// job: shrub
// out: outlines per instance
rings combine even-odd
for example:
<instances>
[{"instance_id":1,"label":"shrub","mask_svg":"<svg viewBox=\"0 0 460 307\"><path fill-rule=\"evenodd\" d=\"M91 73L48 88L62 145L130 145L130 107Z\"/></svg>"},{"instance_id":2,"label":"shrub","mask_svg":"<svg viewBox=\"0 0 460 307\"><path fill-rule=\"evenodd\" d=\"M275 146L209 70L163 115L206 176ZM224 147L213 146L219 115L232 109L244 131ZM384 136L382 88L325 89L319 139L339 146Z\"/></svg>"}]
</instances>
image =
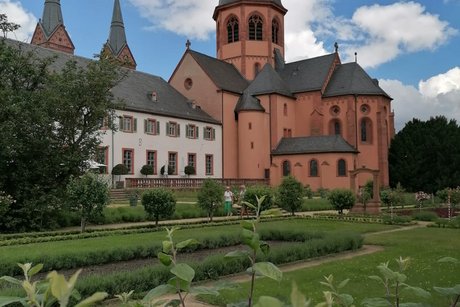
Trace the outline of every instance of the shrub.
<instances>
[{"instance_id":1,"label":"shrub","mask_svg":"<svg viewBox=\"0 0 460 307\"><path fill-rule=\"evenodd\" d=\"M329 189L325 188L318 188L317 193L321 198L327 198L327 194L329 193Z\"/></svg>"},{"instance_id":2,"label":"shrub","mask_svg":"<svg viewBox=\"0 0 460 307\"><path fill-rule=\"evenodd\" d=\"M251 186L247 188L245 193L244 196L244 201L248 202L252 204L257 204L257 201L256 196L260 199L261 197L265 195L266 196L261 206L261 212L269 209L273 206L274 198L273 192L272 190L269 186L261 185L257 185L255 186Z\"/></svg>"},{"instance_id":3,"label":"shrub","mask_svg":"<svg viewBox=\"0 0 460 307\"><path fill-rule=\"evenodd\" d=\"M312 199L313 197L313 192L310 186L311 185L306 184L308 185L305 185L304 190L304 196L308 198L308 199Z\"/></svg>"},{"instance_id":4,"label":"shrub","mask_svg":"<svg viewBox=\"0 0 460 307\"><path fill-rule=\"evenodd\" d=\"M213 179L208 178L205 179L201 188L197 196L197 203L202 209L206 211L210 222L212 222L212 219L218 208L222 205L223 199L224 189L222 185Z\"/></svg>"},{"instance_id":5,"label":"shrub","mask_svg":"<svg viewBox=\"0 0 460 307\"><path fill-rule=\"evenodd\" d=\"M352 191L347 189L335 189L330 192L329 193L327 197L331 204L334 208L336 210L340 213L338 214L343 214L343 210L346 209L350 209L354 206L355 202L355 198Z\"/></svg>"},{"instance_id":6,"label":"shrub","mask_svg":"<svg viewBox=\"0 0 460 307\"><path fill-rule=\"evenodd\" d=\"M303 196L303 188L301 183L292 176L288 176L283 179L281 184L278 188L278 202L281 208L282 208L289 212L293 215L302 208Z\"/></svg>"},{"instance_id":7,"label":"shrub","mask_svg":"<svg viewBox=\"0 0 460 307\"><path fill-rule=\"evenodd\" d=\"M411 223L412 219L410 216L401 216L395 215L392 217L389 215L384 215L383 218L383 223L386 224L402 225L406 225Z\"/></svg>"},{"instance_id":8,"label":"shrub","mask_svg":"<svg viewBox=\"0 0 460 307\"><path fill-rule=\"evenodd\" d=\"M196 171L194 167L190 165L186 165L188 166L185 166L184 171L185 175L189 176L191 175L195 175L196 173Z\"/></svg>"},{"instance_id":9,"label":"shrub","mask_svg":"<svg viewBox=\"0 0 460 307\"><path fill-rule=\"evenodd\" d=\"M119 176L128 174L129 170L127 168L124 164L118 164L113 167L112 172L113 175L117 175Z\"/></svg>"},{"instance_id":10,"label":"shrub","mask_svg":"<svg viewBox=\"0 0 460 307\"><path fill-rule=\"evenodd\" d=\"M146 176L147 177L149 175L153 175L154 173L154 169L152 165L143 165L140 171L141 174Z\"/></svg>"},{"instance_id":11,"label":"shrub","mask_svg":"<svg viewBox=\"0 0 460 307\"><path fill-rule=\"evenodd\" d=\"M176 201L172 192L169 190L162 188L150 190L143 193L142 198L142 204L149 217L155 219L155 225L159 225L158 224L160 217L168 217L172 216L175 210Z\"/></svg>"},{"instance_id":12,"label":"shrub","mask_svg":"<svg viewBox=\"0 0 460 307\"><path fill-rule=\"evenodd\" d=\"M80 178L71 178L71 179L67 187L67 194L70 207L79 213L81 220L81 232L85 232L85 227L88 220L103 215L103 210L105 206L107 206L110 200L108 186L106 182L102 181L102 179L96 175L91 173L87 173Z\"/></svg>"},{"instance_id":13,"label":"shrub","mask_svg":"<svg viewBox=\"0 0 460 307\"><path fill-rule=\"evenodd\" d=\"M438 218L437 214L433 212L429 211L421 211L423 212L418 212L414 214L413 215L413 219L421 221L436 221Z\"/></svg>"}]
</instances>

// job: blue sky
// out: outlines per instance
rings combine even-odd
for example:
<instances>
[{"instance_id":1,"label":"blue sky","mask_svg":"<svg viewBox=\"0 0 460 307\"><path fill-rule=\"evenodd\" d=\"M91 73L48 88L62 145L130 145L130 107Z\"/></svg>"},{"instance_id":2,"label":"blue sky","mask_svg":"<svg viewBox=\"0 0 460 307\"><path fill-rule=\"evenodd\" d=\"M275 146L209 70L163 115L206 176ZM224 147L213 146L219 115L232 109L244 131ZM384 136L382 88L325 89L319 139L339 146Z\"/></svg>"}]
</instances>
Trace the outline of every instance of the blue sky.
<instances>
[{"instance_id":1,"label":"blue sky","mask_svg":"<svg viewBox=\"0 0 460 307\"><path fill-rule=\"evenodd\" d=\"M286 55L288 61L317 56L332 52L334 42L338 41L340 47L339 51L343 62L354 61L354 51L358 52L358 61L372 77L380 79L380 86L394 98L393 106L396 116L396 129L401 129L405 122L415 117L425 119L435 115L445 115L460 122L460 0L424 0L402 1L380 0L376 1L362 0L281 0L288 11L286 18ZM192 49L213 56L215 55L215 25L211 15L219 0L121 0L123 14L129 45L137 61L139 70L163 77L167 81L184 52L187 38L192 41ZM89 58L99 52L108 35L114 0L60 0L66 27L76 48L75 54ZM42 15L44 0L0 0L0 13L6 13L11 21L21 24L23 28L8 37L29 42L38 19Z\"/></svg>"}]
</instances>

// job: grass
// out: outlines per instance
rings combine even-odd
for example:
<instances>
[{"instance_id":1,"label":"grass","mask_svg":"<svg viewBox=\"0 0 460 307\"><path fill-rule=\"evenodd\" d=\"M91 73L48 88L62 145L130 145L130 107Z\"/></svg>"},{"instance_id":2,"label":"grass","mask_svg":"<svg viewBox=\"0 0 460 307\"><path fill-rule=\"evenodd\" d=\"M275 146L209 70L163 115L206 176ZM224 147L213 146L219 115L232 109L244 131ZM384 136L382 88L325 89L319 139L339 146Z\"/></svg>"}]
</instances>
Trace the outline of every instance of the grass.
<instances>
[{"instance_id":1,"label":"grass","mask_svg":"<svg viewBox=\"0 0 460 307\"><path fill-rule=\"evenodd\" d=\"M315 198L311 199L304 199L303 202L301 211L315 211L330 210L334 210L332 206L328 200L324 198Z\"/></svg>"},{"instance_id":2,"label":"grass","mask_svg":"<svg viewBox=\"0 0 460 307\"><path fill-rule=\"evenodd\" d=\"M332 274L337 283L348 278L351 282L340 292L351 294L355 299L355 305L359 305L362 300L367 297L376 297L384 294L383 287L367 277L371 275L378 275L376 266L383 262L392 261L391 267L396 270L396 264L393 260L402 256L411 258L412 262L406 274L408 278L407 283L413 286L418 286L430 291L434 295L427 301L423 301L434 306L447 306L447 300L437 295L433 290L433 286L446 287L460 284L459 265L437 263L438 259L447 256L459 258L460 239L459 230L424 228L420 228L400 232L381 234L371 234L366 236L365 244L384 245L385 251L347 260L336 261L318 266L293 272L285 273L281 283L273 282L266 279L257 280L255 295L271 295L288 303L293 281L297 284L301 292L313 300L314 305L322 300L322 291L327 290L318 283L324 280L324 276ZM239 291L225 291L223 295L217 299L208 301L222 306L229 302L237 302L245 299L245 295L248 291L248 283L244 283ZM405 302L422 301L404 293Z\"/></svg>"},{"instance_id":3,"label":"grass","mask_svg":"<svg viewBox=\"0 0 460 307\"><path fill-rule=\"evenodd\" d=\"M118 249L150 246L165 239L165 232L153 232L151 233L146 233L108 236L93 238L70 240L72 241L60 241L8 246L0 247L0 253L2 256L0 260L0 265L5 264L31 262L46 262L47 257L61 257L65 259L67 255L85 255L91 253L102 253ZM344 222L337 222L319 221L307 219L297 219L293 220L289 220L261 223L260 229L298 230L335 231L353 231L361 233L365 233L394 228L394 226L390 226L377 224L356 224ZM193 229L186 229L177 231L175 235L177 241L192 238L199 240L205 237L218 237L222 234L233 232L240 232L242 228L238 225L228 225L224 226L205 227Z\"/></svg>"}]
</instances>

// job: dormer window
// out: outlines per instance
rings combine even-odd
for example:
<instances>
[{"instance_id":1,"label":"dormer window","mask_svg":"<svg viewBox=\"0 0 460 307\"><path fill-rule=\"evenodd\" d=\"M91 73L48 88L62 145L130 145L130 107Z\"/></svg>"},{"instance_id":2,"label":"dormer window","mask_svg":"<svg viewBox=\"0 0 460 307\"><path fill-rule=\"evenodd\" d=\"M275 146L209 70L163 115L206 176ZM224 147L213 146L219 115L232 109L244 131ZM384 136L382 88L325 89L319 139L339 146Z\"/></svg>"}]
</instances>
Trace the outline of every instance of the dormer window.
<instances>
[{"instance_id":1,"label":"dormer window","mask_svg":"<svg viewBox=\"0 0 460 307\"><path fill-rule=\"evenodd\" d=\"M158 98L158 95L156 91L153 91L151 94L151 101L153 102L157 102Z\"/></svg>"}]
</instances>

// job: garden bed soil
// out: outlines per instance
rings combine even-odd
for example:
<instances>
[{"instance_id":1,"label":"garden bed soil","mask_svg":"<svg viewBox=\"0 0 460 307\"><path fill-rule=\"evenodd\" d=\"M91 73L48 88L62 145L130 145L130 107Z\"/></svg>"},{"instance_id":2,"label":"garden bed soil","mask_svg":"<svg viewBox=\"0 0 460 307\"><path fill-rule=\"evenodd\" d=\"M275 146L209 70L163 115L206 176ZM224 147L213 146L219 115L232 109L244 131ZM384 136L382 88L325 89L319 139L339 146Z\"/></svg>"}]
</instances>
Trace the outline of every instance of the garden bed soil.
<instances>
[{"instance_id":1,"label":"garden bed soil","mask_svg":"<svg viewBox=\"0 0 460 307\"><path fill-rule=\"evenodd\" d=\"M438 217L443 218L448 218L449 216L447 207L426 208L422 208L422 212L434 212ZM415 207L411 209L403 209L395 210L394 213L405 216L411 216L416 213L420 212L420 209ZM452 217L459 215L460 213L456 208L453 208L452 213Z\"/></svg>"}]
</instances>

